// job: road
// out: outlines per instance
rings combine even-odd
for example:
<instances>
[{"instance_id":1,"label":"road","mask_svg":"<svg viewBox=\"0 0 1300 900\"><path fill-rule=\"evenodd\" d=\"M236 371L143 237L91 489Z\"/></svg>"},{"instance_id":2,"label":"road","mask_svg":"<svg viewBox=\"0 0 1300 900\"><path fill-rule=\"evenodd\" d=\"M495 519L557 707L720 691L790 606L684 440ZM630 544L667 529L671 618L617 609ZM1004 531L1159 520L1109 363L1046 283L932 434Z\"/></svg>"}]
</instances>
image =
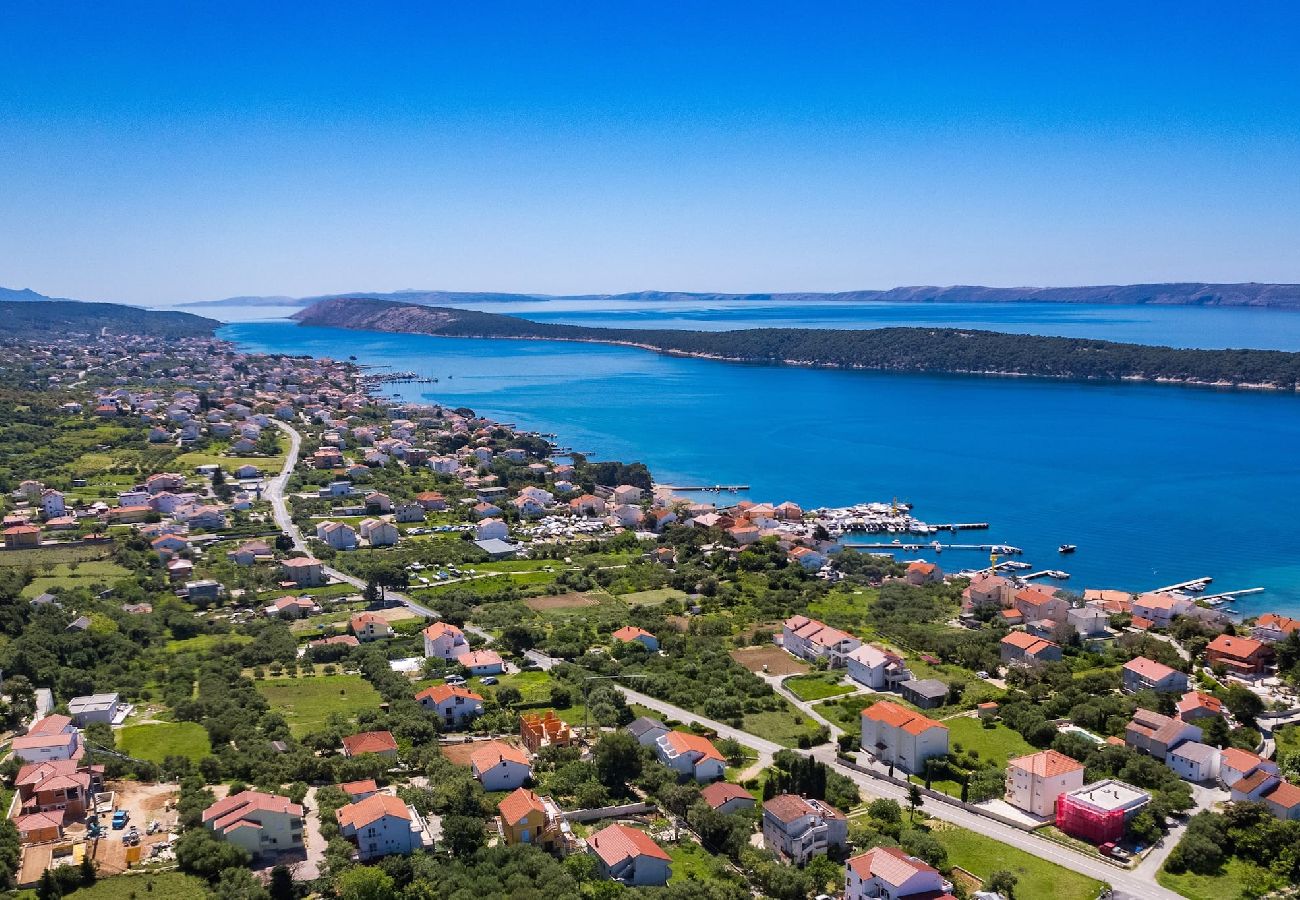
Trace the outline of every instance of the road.
<instances>
[{"instance_id":1,"label":"road","mask_svg":"<svg viewBox=\"0 0 1300 900\"><path fill-rule=\"evenodd\" d=\"M925 806L927 814L1018 848L1071 870L1110 884L1117 900L1181 900L1180 896L1159 886L1154 880L1155 868L1127 871L989 818L940 801L928 800ZM614 682L627 700L678 721L700 724L757 751L761 761L769 761L773 755L787 747L678 707ZM272 505L275 522L290 538L295 549L306 551L305 540L289 514L285 488L300 453L301 435L285 422L273 420L290 437L290 450L280 474L269 480L264 495ZM865 793L906 803L906 789L840 765L832 743L818 748L810 754L853 780ZM418 614L437 618L436 612L397 592L390 594ZM542 669L551 668L560 661L533 650L525 655ZM365 588L365 582L326 566L325 571L332 577L360 588ZM489 634L468 625L467 629L490 640Z\"/></svg>"},{"instance_id":2,"label":"road","mask_svg":"<svg viewBox=\"0 0 1300 900\"><path fill-rule=\"evenodd\" d=\"M1115 900L1182 900L1179 895L1160 886L1154 880L1154 867L1148 872L1123 870L1106 862L953 805L927 798L924 808L929 817L943 820L1018 848L1041 858L1111 885ZM788 748L633 690L615 682L628 701L653 710L669 718L703 725L716 731L720 736L733 739L767 756ZM811 752L813 756L851 779L868 795L896 800L906 806L908 791L896 785L842 766L836 756L834 745L824 745Z\"/></svg>"}]
</instances>

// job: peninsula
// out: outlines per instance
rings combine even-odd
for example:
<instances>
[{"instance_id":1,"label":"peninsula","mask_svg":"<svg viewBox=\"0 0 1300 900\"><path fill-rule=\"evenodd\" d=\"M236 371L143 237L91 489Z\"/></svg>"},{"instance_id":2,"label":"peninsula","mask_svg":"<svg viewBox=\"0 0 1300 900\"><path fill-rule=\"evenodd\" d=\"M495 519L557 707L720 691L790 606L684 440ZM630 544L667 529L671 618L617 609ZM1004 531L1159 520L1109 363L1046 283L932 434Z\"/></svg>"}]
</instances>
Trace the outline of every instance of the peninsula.
<instances>
[{"instance_id":1,"label":"peninsula","mask_svg":"<svg viewBox=\"0 0 1300 900\"><path fill-rule=\"evenodd\" d=\"M534 322L514 316L362 298L336 298L318 302L292 316L299 324L435 336L559 340L625 345L664 353L729 361L885 371L1020 376L1113 381L1124 380L1295 391L1300 383L1300 353L1249 349L1209 350L1168 348L1088 339L1023 335L965 329L901 327L866 330L777 328L722 331L608 328Z\"/></svg>"}]
</instances>

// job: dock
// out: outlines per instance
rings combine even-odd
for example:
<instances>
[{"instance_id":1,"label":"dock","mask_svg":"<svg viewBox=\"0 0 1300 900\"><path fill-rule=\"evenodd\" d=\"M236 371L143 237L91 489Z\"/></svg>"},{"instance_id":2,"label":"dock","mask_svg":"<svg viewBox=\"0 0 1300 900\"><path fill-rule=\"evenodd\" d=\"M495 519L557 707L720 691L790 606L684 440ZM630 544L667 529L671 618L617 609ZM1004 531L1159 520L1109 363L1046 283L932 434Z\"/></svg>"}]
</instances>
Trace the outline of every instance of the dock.
<instances>
[{"instance_id":1,"label":"dock","mask_svg":"<svg viewBox=\"0 0 1300 900\"><path fill-rule=\"evenodd\" d=\"M1070 574L1061 570L1052 569L1033 572L1018 576L1022 580L1027 581L1042 578L1049 578L1057 580L1069 580Z\"/></svg>"},{"instance_id":2,"label":"dock","mask_svg":"<svg viewBox=\"0 0 1300 900\"><path fill-rule=\"evenodd\" d=\"M660 485L658 486L672 491L695 492L728 492L732 493L750 490L750 485L746 484L730 485L716 484L718 485Z\"/></svg>"},{"instance_id":3,"label":"dock","mask_svg":"<svg viewBox=\"0 0 1300 900\"><path fill-rule=\"evenodd\" d=\"M996 552L1002 555L1020 555L1023 551L1019 548L1008 545L994 544L947 544L936 542L908 543L858 542L842 542L842 546L849 548L870 549L881 549L915 551L920 550L958 550Z\"/></svg>"},{"instance_id":4,"label":"dock","mask_svg":"<svg viewBox=\"0 0 1300 900\"><path fill-rule=\"evenodd\" d=\"M1206 595L1198 598L1212 604L1235 601L1236 597L1262 593L1266 590L1262 587L1251 588L1229 591L1224 591L1210 595Z\"/></svg>"},{"instance_id":5,"label":"dock","mask_svg":"<svg viewBox=\"0 0 1300 900\"><path fill-rule=\"evenodd\" d=\"M1196 591L1203 590L1207 585L1213 581L1213 577L1204 577L1189 580L1176 584L1158 588L1152 590L1151 593L1162 593L1183 590L1189 590Z\"/></svg>"}]
</instances>

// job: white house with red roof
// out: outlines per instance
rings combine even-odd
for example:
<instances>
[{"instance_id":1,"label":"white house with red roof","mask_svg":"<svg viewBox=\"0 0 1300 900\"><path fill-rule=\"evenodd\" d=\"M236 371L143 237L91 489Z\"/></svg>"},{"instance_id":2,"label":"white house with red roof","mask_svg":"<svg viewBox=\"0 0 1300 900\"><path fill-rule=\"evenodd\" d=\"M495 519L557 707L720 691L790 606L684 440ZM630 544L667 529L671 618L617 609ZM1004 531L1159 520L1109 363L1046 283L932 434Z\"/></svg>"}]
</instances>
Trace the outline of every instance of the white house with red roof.
<instances>
[{"instance_id":1,"label":"white house with red roof","mask_svg":"<svg viewBox=\"0 0 1300 900\"><path fill-rule=\"evenodd\" d=\"M354 757L364 754L374 754L393 759L397 759L398 747L394 737L389 731L374 731L360 733L345 737L342 741L344 757Z\"/></svg>"},{"instance_id":2,"label":"white house with red roof","mask_svg":"<svg viewBox=\"0 0 1300 900\"><path fill-rule=\"evenodd\" d=\"M849 677L863 685L878 690L892 687L911 678L911 674L901 656L871 644L863 644L846 655L846 666Z\"/></svg>"},{"instance_id":3,"label":"white house with red roof","mask_svg":"<svg viewBox=\"0 0 1300 900\"><path fill-rule=\"evenodd\" d=\"M922 860L908 855L898 847L876 847L865 853L851 857L846 863L844 900L952 900L952 885L935 869Z\"/></svg>"},{"instance_id":4,"label":"white house with red roof","mask_svg":"<svg viewBox=\"0 0 1300 900\"><path fill-rule=\"evenodd\" d=\"M463 688L445 684L435 684L417 693L415 698L422 708L434 714L447 726L459 726L481 715L483 711L483 698L479 695Z\"/></svg>"},{"instance_id":5,"label":"white house with red roof","mask_svg":"<svg viewBox=\"0 0 1300 900\"><path fill-rule=\"evenodd\" d=\"M849 654L863 643L852 635L805 616L795 615L783 622L782 637L782 647L796 656L811 662L823 658L831 669L843 667Z\"/></svg>"},{"instance_id":6,"label":"white house with red roof","mask_svg":"<svg viewBox=\"0 0 1300 900\"><path fill-rule=\"evenodd\" d=\"M84 753L78 730L70 717L56 714L44 717L31 726L27 734L12 739L10 748L18 759L25 763L32 763L79 759Z\"/></svg>"},{"instance_id":7,"label":"white house with red roof","mask_svg":"<svg viewBox=\"0 0 1300 900\"><path fill-rule=\"evenodd\" d=\"M280 853L303 848L303 807L282 796L247 790L216 802L203 812L202 821L217 837L243 848L255 857Z\"/></svg>"},{"instance_id":8,"label":"white house with red roof","mask_svg":"<svg viewBox=\"0 0 1300 900\"><path fill-rule=\"evenodd\" d=\"M596 856L598 871L602 876L629 886L661 886L666 884L671 876L670 856L645 833L625 825L616 823L598 831L587 839L588 850Z\"/></svg>"},{"instance_id":9,"label":"white house with red roof","mask_svg":"<svg viewBox=\"0 0 1300 900\"><path fill-rule=\"evenodd\" d=\"M423 826L420 817L397 797L383 793L375 793L338 809L336 815L341 835L357 844L359 860L363 862L388 855L407 855L422 847Z\"/></svg>"},{"instance_id":10,"label":"white house with red roof","mask_svg":"<svg viewBox=\"0 0 1300 900\"><path fill-rule=\"evenodd\" d=\"M388 621L375 613L361 612L352 615L350 619L350 629L360 642L367 642L392 637L394 632Z\"/></svg>"},{"instance_id":11,"label":"white house with red roof","mask_svg":"<svg viewBox=\"0 0 1300 900\"><path fill-rule=\"evenodd\" d=\"M1231 788L1239 781L1260 771L1276 774L1280 771L1276 763L1251 752L1237 748L1226 748L1221 751L1220 758L1219 780L1223 786Z\"/></svg>"},{"instance_id":12,"label":"white house with red roof","mask_svg":"<svg viewBox=\"0 0 1300 900\"><path fill-rule=\"evenodd\" d=\"M910 773L916 774L923 771L925 761L930 758L945 755L948 751L949 730L945 725L891 701L879 701L861 712L861 747L882 762L894 765Z\"/></svg>"},{"instance_id":13,"label":"white house with red roof","mask_svg":"<svg viewBox=\"0 0 1300 900\"><path fill-rule=\"evenodd\" d=\"M651 651L658 651L659 645L656 637L651 633L639 627L628 625L613 632L611 636L614 640L624 643L637 642Z\"/></svg>"},{"instance_id":14,"label":"white house with red roof","mask_svg":"<svg viewBox=\"0 0 1300 900\"><path fill-rule=\"evenodd\" d=\"M827 854L831 849L844 847L847 843L847 820L843 814L825 801L783 793L763 803L762 831L765 848L795 865L802 866L814 856Z\"/></svg>"},{"instance_id":15,"label":"white house with red roof","mask_svg":"<svg viewBox=\"0 0 1300 900\"><path fill-rule=\"evenodd\" d=\"M704 787L700 792L700 798L715 811L725 814L729 814L756 806L756 801L752 794L738 785L725 781L718 781Z\"/></svg>"},{"instance_id":16,"label":"white house with red roof","mask_svg":"<svg viewBox=\"0 0 1300 900\"><path fill-rule=\"evenodd\" d=\"M1150 690L1160 693L1174 693L1183 694L1187 692L1189 682L1186 674L1146 657L1138 657L1124 664L1122 671L1122 688L1125 693L1135 693L1142 690Z\"/></svg>"},{"instance_id":17,"label":"white house with red roof","mask_svg":"<svg viewBox=\"0 0 1300 900\"><path fill-rule=\"evenodd\" d=\"M1085 766L1077 761L1055 750L1045 750L1010 760L1007 765L1005 798L1008 803L1032 815L1045 819L1054 819L1057 797L1084 787Z\"/></svg>"},{"instance_id":18,"label":"white house with red roof","mask_svg":"<svg viewBox=\"0 0 1300 900\"><path fill-rule=\"evenodd\" d=\"M926 584L942 582L944 575L942 570L937 564L924 560L913 560L907 566L904 579L907 583L918 586Z\"/></svg>"},{"instance_id":19,"label":"white house with red roof","mask_svg":"<svg viewBox=\"0 0 1300 900\"><path fill-rule=\"evenodd\" d=\"M658 738L655 744L655 752L660 761L678 773L690 776L700 783L721 779L725 773L726 760L709 739L682 731L669 731Z\"/></svg>"},{"instance_id":20,"label":"white house with red roof","mask_svg":"<svg viewBox=\"0 0 1300 900\"><path fill-rule=\"evenodd\" d=\"M423 631L425 657L435 657L450 661L470 650L468 642L462 630L454 625L439 621L428 626Z\"/></svg>"},{"instance_id":21,"label":"white house with red roof","mask_svg":"<svg viewBox=\"0 0 1300 900\"><path fill-rule=\"evenodd\" d=\"M456 661L466 669L471 676L479 676L500 674L504 672L504 660L494 651L484 649L464 653L457 657Z\"/></svg>"},{"instance_id":22,"label":"white house with red roof","mask_svg":"<svg viewBox=\"0 0 1300 900\"><path fill-rule=\"evenodd\" d=\"M1166 593L1149 592L1140 595L1133 601L1131 609L1133 617L1147 620L1154 627L1167 628L1176 615L1185 615L1193 604L1191 600L1184 596Z\"/></svg>"},{"instance_id":23,"label":"white house with red roof","mask_svg":"<svg viewBox=\"0 0 1300 900\"><path fill-rule=\"evenodd\" d=\"M526 754L515 746L498 741L488 741L478 746L470 758L471 769L475 777L487 791L513 790L526 784L532 777L531 765Z\"/></svg>"}]
</instances>

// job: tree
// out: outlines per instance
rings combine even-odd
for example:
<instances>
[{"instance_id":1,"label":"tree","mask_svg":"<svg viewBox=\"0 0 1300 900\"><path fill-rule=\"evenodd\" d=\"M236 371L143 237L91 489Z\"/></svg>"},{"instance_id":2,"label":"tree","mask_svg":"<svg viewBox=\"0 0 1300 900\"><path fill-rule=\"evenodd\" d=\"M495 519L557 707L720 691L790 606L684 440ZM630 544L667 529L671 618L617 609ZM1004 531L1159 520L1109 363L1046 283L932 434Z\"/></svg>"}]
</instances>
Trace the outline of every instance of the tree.
<instances>
[{"instance_id":1,"label":"tree","mask_svg":"<svg viewBox=\"0 0 1300 900\"><path fill-rule=\"evenodd\" d=\"M343 873L336 881L336 888L339 900L387 900L396 894L393 878L380 869L367 866L358 866Z\"/></svg>"},{"instance_id":2,"label":"tree","mask_svg":"<svg viewBox=\"0 0 1300 900\"><path fill-rule=\"evenodd\" d=\"M916 813L923 805L923 796L919 787L915 784L910 784L908 794L908 802L910 813L910 818L914 821Z\"/></svg>"},{"instance_id":3,"label":"tree","mask_svg":"<svg viewBox=\"0 0 1300 900\"><path fill-rule=\"evenodd\" d=\"M258 879L246 868L229 868L222 871L212 893L215 900L269 900L269 894Z\"/></svg>"},{"instance_id":4,"label":"tree","mask_svg":"<svg viewBox=\"0 0 1300 900\"><path fill-rule=\"evenodd\" d=\"M1243 724L1253 723L1256 718L1264 709L1264 702L1259 696L1241 684L1234 682L1228 686L1224 693L1223 700L1224 704L1238 721Z\"/></svg>"},{"instance_id":5,"label":"tree","mask_svg":"<svg viewBox=\"0 0 1300 900\"><path fill-rule=\"evenodd\" d=\"M593 759L598 779L612 791L624 791L627 783L639 776L642 766L641 747L632 735L624 731L617 731L603 735L598 744Z\"/></svg>"},{"instance_id":6,"label":"tree","mask_svg":"<svg viewBox=\"0 0 1300 900\"><path fill-rule=\"evenodd\" d=\"M63 896L63 887L52 869L46 869L42 875L37 887L36 894L37 900L60 900Z\"/></svg>"},{"instance_id":7,"label":"tree","mask_svg":"<svg viewBox=\"0 0 1300 900\"><path fill-rule=\"evenodd\" d=\"M292 873L288 866L282 864L276 866L271 870L268 888L271 900L294 900L295 894Z\"/></svg>"},{"instance_id":8,"label":"tree","mask_svg":"<svg viewBox=\"0 0 1300 900\"><path fill-rule=\"evenodd\" d=\"M485 822L482 818L460 815L453 815L443 818L443 839L455 857L462 858L472 857L485 843Z\"/></svg>"},{"instance_id":9,"label":"tree","mask_svg":"<svg viewBox=\"0 0 1300 900\"><path fill-rule=\"evenodd\" d=\"M90 855L84 856L79 868L79 878L81 887L89 887L94 885L97 879L97 867Z\"/></svg>"},{"instance_id":10,"label":"tree","mask_svg":"<svg viewBox=\"0 0 1300 900\"><path fill-rule=\"evenodd\" d=\"M214 881L224 869L246 867L250 859L248 852L237 846L218 839L205 829L196 829L184 833L176 843L176 856L179 867L184 871Z\"/></svg>"},{"instance_id":11,"label":"tree","mask_svg":"<svg viewBox=\"0 0 1300 900\"><path fill-rule=\"evenodd\" d=\"M1016 875L1007 869L1000 869L991 873L985 884L985 889L989 891L999 893L1010 900L1014 900L1014 892L1018 879Z\"/></svg>"},{"instance_id":12,"label":"tree","mask_svg":"<svg viewBox=\"0 0 1300 900\"><path fill-rule=\"evenodd\" d=\"M891 799L880 798L871 802L868 807L868 815L872 818L882 822L892 823L901 822L901 808L897 802Z\"/></svg>"}]
</instances>

